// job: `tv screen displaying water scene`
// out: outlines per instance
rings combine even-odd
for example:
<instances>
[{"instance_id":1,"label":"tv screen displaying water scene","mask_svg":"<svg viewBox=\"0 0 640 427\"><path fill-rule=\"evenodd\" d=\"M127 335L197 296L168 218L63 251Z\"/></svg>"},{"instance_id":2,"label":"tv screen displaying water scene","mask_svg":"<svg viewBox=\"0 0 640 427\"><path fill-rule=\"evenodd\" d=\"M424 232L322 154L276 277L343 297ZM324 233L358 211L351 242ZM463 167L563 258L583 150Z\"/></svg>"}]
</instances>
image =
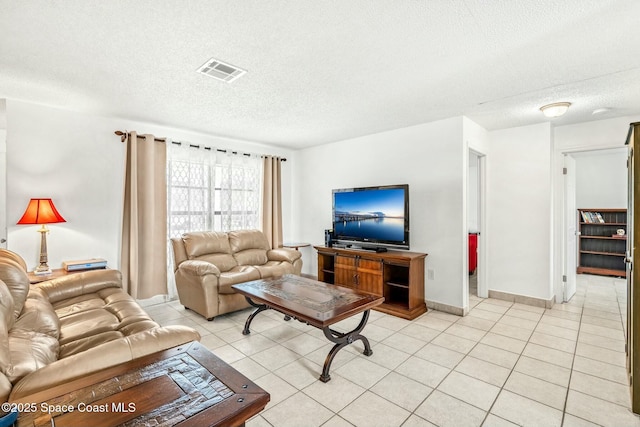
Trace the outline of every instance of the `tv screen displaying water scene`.
<instances>
[{"instance_id":1,"label":"tv screen displaying water scene","mask_svg":"<svg viewBox=\"0 0 640 427\"><path fill-rule=\"evenodd\" d=\"M366 249L374 249L378 247L385 247L403 249L409 249L409 193L408 184L344 189L333 190L333 220L334 240L340 243L348 244Z\"/></svg>"}]
</instances>

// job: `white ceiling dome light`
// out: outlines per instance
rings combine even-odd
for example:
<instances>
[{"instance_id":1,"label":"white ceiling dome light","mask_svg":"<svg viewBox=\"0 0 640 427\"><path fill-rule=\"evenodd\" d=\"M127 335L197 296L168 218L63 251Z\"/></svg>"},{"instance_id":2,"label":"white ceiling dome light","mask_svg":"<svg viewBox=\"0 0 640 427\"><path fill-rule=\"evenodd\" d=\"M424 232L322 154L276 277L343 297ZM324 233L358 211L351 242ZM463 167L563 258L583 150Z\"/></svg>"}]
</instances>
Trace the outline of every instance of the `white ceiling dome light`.
<instances>
[{"instance_id":1,"label":"white ceiling dome light","mask_svg":"<svg viewBox=\"0 0 640 427\"><path fill-rule=\"evenodd\" d=\"M546 117L553 118L558 117L564 115L567 111L571 104L570 102L559 102L550 104L540 107L540 109Z\"/></svg>"}]
</instances>

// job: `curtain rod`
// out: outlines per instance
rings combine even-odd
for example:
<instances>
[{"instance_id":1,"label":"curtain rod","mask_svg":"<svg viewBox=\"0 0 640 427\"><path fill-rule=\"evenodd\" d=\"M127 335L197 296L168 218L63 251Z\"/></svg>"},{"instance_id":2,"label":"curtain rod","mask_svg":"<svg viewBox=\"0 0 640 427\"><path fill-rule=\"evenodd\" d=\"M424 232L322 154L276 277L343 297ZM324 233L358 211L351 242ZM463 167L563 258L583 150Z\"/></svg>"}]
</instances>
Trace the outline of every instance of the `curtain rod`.
<instances>
[{"instance_id":1,"label":"curtain rod","mask_svg":"<svg viewBox=\"0 0 640 427\"><path fill-rule=\"evenodd\" d=\"M120 136L121 142L125 141L129 132L127 131L123 132L123 131L118 130L114 132L117 136ZM230 151L230 153L236 155L251 156L251 153L240 153L236 151ZM167 142L167 138L160 138L154 137L154 140L160 142ZM214 149L218 152L227 153L229 151L225 149ZM182 142L178 141L171 141L171 144L182 145ZM200 148L200 145L190 144L189 143L189 147L196 148ZM212 148L204 145L203 149L208 150L212 150ZM282 163L288 160L285 158L281 158ZM261 157L265 157L263 154Z\"/></svg>"}]
</instances>

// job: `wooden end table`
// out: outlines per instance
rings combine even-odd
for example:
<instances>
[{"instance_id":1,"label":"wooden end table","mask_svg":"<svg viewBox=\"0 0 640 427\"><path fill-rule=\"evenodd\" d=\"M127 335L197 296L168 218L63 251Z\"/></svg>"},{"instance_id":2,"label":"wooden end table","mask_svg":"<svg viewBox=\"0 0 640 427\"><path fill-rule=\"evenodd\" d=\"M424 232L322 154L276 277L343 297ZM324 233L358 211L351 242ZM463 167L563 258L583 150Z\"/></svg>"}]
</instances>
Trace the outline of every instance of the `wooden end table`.
<instances>
[{"instance_id":1,"label":"wooden end table","mask_svg":"<svg viewBox=\"0 0 640 427\"><path fill-rule=\"evenodd\" d=\"M105 268L68 271L63 268L53 269L50 274L42 275L37 275L32 271L26 273L31 284L35 284L54 279L66 276L85 272L90 271L98 270L102 269L103 270L108 268L106 266Z\"/></svg>"},{"instance_id":2,"label":"wooden end table","mask_svg":"<svg viewBox=\"0 0 640 427\"><path fill-rule=\"evenodd\" d=\"M291 274L232 285L233 290L244 295L249 304L257 308L248 318L242 333L246 335L250 333L250 325L257 314L268 309L273 309L284 314L287 321L293 318L302 322L321 329L327 339L335 344L327 356L319 379L324 382L328 382L331 378L329 372L333 360L339 350L358 340L362 341L365 347L363 354L369 356L373 354L368 339L361 334L368 320L370 309L379 305L384 301L384 297L369 294ZM329 326L362 312L362 319L356 328L348 332L344 333L333 330Z\"/></svg>"},{"instance_id":3,"label":"wooden end table","mask_svg":"<svg viewBox=\"0 0 640 427\"><path fill-rule=\"evenodd\" d=\"M270 399L270 395L196 341L137 359L69 382L35 394L18 403L30 404L36 410L32 412L22 412L18 419L18 426L50 427L79 426L157 425L168 426L243 426L246 420L262 411Z\"/></svg>"}]
</instances>

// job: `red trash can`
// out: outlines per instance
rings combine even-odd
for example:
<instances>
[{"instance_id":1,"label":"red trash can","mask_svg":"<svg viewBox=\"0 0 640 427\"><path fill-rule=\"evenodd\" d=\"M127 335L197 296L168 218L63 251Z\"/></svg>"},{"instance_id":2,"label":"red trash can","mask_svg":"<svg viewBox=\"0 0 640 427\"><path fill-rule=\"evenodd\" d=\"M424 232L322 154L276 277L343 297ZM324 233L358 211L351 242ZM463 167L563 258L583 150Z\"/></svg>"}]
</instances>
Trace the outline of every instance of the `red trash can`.
<instances>
[{"instance_id":1,"label":"red trash can","mask_svg":"<svg viewBox=\"0 0 640 427\"><path fill-rule=\"evenodd\" d=\"M468 259L469 275L472 275L475 271L477 267L477 241L478 237L477 233L469 233L469 254Z\"/></svg>"}]
</instances>

